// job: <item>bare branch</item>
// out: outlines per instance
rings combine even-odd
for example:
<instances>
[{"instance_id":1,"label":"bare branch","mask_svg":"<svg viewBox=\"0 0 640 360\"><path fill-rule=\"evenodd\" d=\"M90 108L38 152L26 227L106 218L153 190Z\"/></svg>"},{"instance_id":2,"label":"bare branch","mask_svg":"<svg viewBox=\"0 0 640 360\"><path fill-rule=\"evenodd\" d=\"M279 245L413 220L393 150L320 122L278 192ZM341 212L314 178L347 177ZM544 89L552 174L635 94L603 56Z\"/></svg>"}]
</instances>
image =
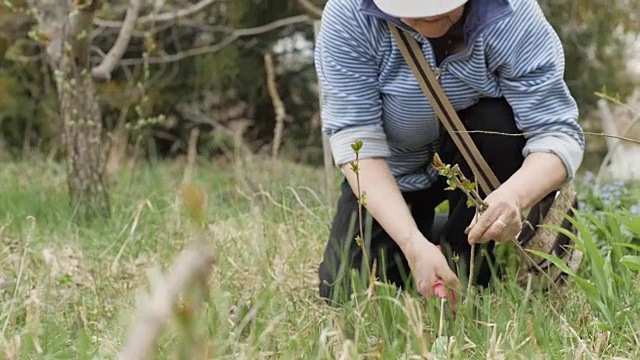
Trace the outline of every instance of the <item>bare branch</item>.
<instances>
[{"instance_id":1,"label":"bare branch","mask_svg":"<svg viewBox=\"0 0 640 360\"><path fill-rule=\"evenodd\" d=\"M242 37L255 36L275 30L279 28L311 21L308 15L299 15L292 17L282 19L257 27L233 30L228 28L229 34L220 42L216 44L187 50L186 51L164 56L152 57L147 60L149 64L156 64L174 62L190 57L201 55L214 53L221 50L233 42ZM124 66L143 64L144 60L142 59L124 59L119 63Z\"/></svg>"},{"instance_id":2,"label":"bare branch","mask_svg":"<svg viewBox=\"0 0 640 360\"><path fill-rule=\"evenodd\" d=\"M616 126L616 122L613 114L610 108L607 103L604 99L600 99L597 103L598 108L602 117L601 121L602 127L605 132L617 135L626 135L624 134L620 134ZM621 141L618 139L607 137L605 139L607 147L610 151L615 148Z\"/></svg>"},{"instance_id":3,"label":"bare branch","mask_svg":"<svg viewBox=\"0 0 640 360\"><path fill-rule=\"evenodd\" d=\"M141 360L151 358L152 347L160 334L171 314L179 297L191 283L205 277L214 261L214 256L211 250L201 243L184 251L175 261L170 271L166 277L161 277L152 281L151 293L138 304L137 313L132 320L129 335L124 346L116 359L120 360Z\"/></svg>"},{"instance_id":4,"label":"bare branch","mask_svg":"<svg viewBox=\"0 0 640 360\"><path fill-rule=\"evenodd\" d=\"M479 133L496 135L509 136L526 136L544 134L557 134L578 133L586 135L617 139L636 144L640 144L640 140L627 137L609 134L604 133L577 131L536 131L521 133L513 134L515 133L505 133L493 131L473 130L467 131L454 131L457 133L470 133L468 134Z\"/></svg>"},{"instance_id":5,"label":"bare branch","mask_svg":"<svg viewBox=\"0 0 640 360\"><path fill-rule=\"evenodd\" d=\"M629 105L614 101L618 106L625 109L631 113L630 121L626 125L623 131L619 131L622 124L618 122L624 118L626 118L618 113L614 115L606 100L614 100L612 99L602 98L597 103L601 116L601 123L604 131L618 134L622 136L631 137L640 140L640 130L633 133L634 127L640 123L640 112L632 106L630 104L640 104L640 92L635 92L629 100ZM607 171L611 172L614 156L620 163L616 166L626 167L625 160L635 158L630 151L631 149L619 150L619 148L625 146L619 139L613 141L607 140L607 152L605 156L602 160L596 178L596 182L601 183L604 178ZM616 175L621 176L620 172L613 170ZM627 156L620 156L623 154Z\"/></svg>"},{"instance_id":6,"label":"bare branch","mask_svg":"<svg viewBox=\"0 0 640 360\"><path fill-rule=\"evenodd\" d=\"M302 10L310 16L317 20L321 19L323 11L323 10L319 8L313 4L308 0L298 0L298 4L302 9Z\"/></svg>"},{"instance_id":7,"label":"bare branch","mask_svg":"<svg viewBox=\"0 0 640 360\"><path fill-rule=\"evenodd\" d=\"M159 64L175 62L190 57L218 52L230 44L238 38L232 36L226 38L220 43L213 45L195 48L174 54L164 56L152 57L148 58L147 62L150 64ZM145 60L140 58L134 59L124 59L119 63L124 66L139 65L145 62Z\"/></svg>"},{"instance_id":8,"label":"bare branch","mask_svg":"<svg viewBox=\"0 0 640 360\"><path fill-rule=\"evenodd\" d=\"M291 17L277 20L267 24L251 28L248 28L233 30L232 35L238 37L255 36L279 29L279 28L297 24L307 22L311 20L308 15L299 15Z\"/></svg>"},{"instance_id":9,"label":"bare branch","mask_svg":"<svg viewBox=\"0 0 640 360\"><path fill-rule=\"evenodd\" d=\"M277 160L279 149L281 145L284 122L286 115L284 104L278 92L276 79L275 68L273 62L273 58L270 52L266 52L264 56L264 61L267 78L267 85L269 94L272 100L274 111L276 115L276 126L274 130L274 137L272 151L272 160Z\"/></svg>"},{"instance_id":10,"label":"bare branch","mask_svg":"<svg viewBox=\"0 0 640 360\"><path fill-rule=\"evenodd\" d=\"M61 2L50 0L29 0L28 4L38 24L39 33L43 35L38 40L42 43L45 48L48 59L51 64L58 64L62 56L62 52L64 41L66 20L69 13L69 4L66 2Z\"/></svg>"},{"instance_id":11,"label":"bare branch","mask_svg":"<svg viewBox=\"0 0 640 360\"><path fill-rule=\"evenodd\" d=\"M113 70L122 58L129 44L142 4L142 0L130 0L122 27L114 44L105 57L100 65L96 67L92 70L92 76L94 80L100 81L109 80Z\"/></svg>"},{"instance_id":12,"label":"bare branch","mask_svg":"<svg viewBox=\"0 0 640 360\"><path fill-rule=\"evenodd\" d=\"M187 158L187 162L186 164L182 182L185 184L189 184L191 183L195 166L197 153L197 144L199 136L199 127L195 127L191 130L188 142Z\"/></svg>"},{"instance_id":13,"label":"bare branch","mask_svg":"<svg viewBox=\"0 0 640 360\"><path fill-rule=\"evenodd\" d=\"M195 14L216 2L218 0L203 0L191 6L174 11L153 15L149 15L138 18L138 24L145 25L151 23L172 21ZM94 21L94 25L102 27L114 27L116 28L124 26L126 22L104 20L96 18Z\"/></svg>"}]
</instances>

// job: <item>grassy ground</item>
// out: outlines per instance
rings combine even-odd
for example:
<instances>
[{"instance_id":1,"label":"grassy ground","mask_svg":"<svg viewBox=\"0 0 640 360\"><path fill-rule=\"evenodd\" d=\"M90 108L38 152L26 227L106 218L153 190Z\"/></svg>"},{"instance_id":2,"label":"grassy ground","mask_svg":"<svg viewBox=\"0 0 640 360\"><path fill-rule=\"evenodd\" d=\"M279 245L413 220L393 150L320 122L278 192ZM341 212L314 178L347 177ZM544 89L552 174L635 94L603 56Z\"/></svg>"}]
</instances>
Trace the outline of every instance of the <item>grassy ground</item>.
<instances>
[{"instance_id":1,"label":"grassy ground","mask_svg":"<svg viewBox=\"0 0 640 360\"><path fill-rule=\"evenodd\" d=\"M377 286L373 297L365 293L342 308L330 308L318 302L316 272L328 231L332 206L323 197L321 172L293 165L256 163L244 175L252 185L247 186L227 164L199 164L193 181L207 191L207 232L217 254L206 302L197 312L194 339L173 319L160 340L156 359L257 359L261 358L302 359L354 358L417 359L428 352L454 359L506 358L511 359L640 358L639 273L621 265L620 256L638 253L638 238L623 226L625 219L612 217L588 223L599 253L585 261L580 277L560 293L550 296L508 282L494 287L475 299L475 309L462 308L456 318L446 317L442 337L438 338L440 302L392 292L388 287ZM195 231L180 206L175 192L184 170L177 164L139 166L135 172L123 171L112 187L113 219L84 226L75 226L72 212L67 206L64 168L56 163L1 163L0 185L0 357L8 359L113 359L129 326L138 291L147 287L147 272L155 266L166 267ZM589 214L603 214L611 200L626 206L637 201L637 191L620 186L585 194ZM185 356L185 344L200 344L199 356ZM30 216L35 220L35 231L29 232Z\"/></svg>"}]
</instances>

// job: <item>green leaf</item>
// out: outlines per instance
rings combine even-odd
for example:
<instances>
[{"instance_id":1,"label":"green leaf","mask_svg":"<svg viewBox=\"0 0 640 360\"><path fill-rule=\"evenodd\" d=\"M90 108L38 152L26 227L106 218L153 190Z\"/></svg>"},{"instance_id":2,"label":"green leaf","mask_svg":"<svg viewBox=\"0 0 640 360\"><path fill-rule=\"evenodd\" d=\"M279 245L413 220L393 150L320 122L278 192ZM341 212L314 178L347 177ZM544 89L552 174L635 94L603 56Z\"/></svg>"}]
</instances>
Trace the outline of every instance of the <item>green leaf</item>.
<instances>
[{"instance_id":1,"label":"green leaf","mask_svg":"<svg viewBox=\"0 0 640 360\"><path fill-rule=\"evenodd\" d=\"M465 189L468 191L470 191L476 189L477 183L475 182L468 182L464 184Z\"/></svg>"},{"instance_id":2,"label":"green leaf","mask_svg":"<svg viewBox=\"0 0 640 360\"><path fill-rule=\"evenodd\" d=\"M611 325L606 323L600 322L596 322L594 325L598 328L603 331L612 331L613 329Z\"/></svg>"},{"instance_id":3,"label":"green leaf","mask_svg":"<svg viewBox=\"0 0 640 360\"><path fill-rule=\"evenodd\" d=\"M566 263L559 258L555 256L545 252L537 251L539 250L526 249L526 251L543 258L557 266L558 268L567 274L572 275L570 276L575 276L575 275L571 269L570 270L566 264Z\"/></svg>"},{"instance_id":4,"label":"green leaf","mask_svg":"<svg viewBox=\"0 0 640 360\"><path fill-rule=\"evenodd\" d=\"M601 293L599 289L593 284L587 280L579 277L574 277L575 281L593 303L598 303L600 300Z\"/></svg>"},{"instance_id":5,"label":"green leaf","mask_svg":"<svg viewBox=\"0 0 640 360\"><path fill-rule=\"evenodd\" d=\"M619 221L633 233L636 235L640 235L640 216L633 215L629 213L625 215L618 213L606 212L607 215L614 218Z\"/></svg>"},{"instance_id":6,"label":"green leaf","mask_svg":"<svg viewBox=\"0 0 640 360\"><path fill-rule=\"evenodd\" d=\"M351 146L354 152L357 153L361 150L363 146L363 142L360 140L356 140Z\"/></svg>"},{"instance_id":7,"label":"green leaf","mask_svg":"<svg viewBox=\"0 0 640 360\"><path fill-rule=\"evenodd\" d=\"M640 251L640 245L633 244L627 243L614 243L613 245L620 247L625 247L636 251Z\"/></svg>"},{"instance_id":8,"label":"green leaf","mask_svg":"<svg viewBox=\"0 0 640 360\"><path fill-rule=\"evenodd\" d=\"M447 357L448 353L447 348L448 350L448 345L450 342L450 338L445 336L441 336L436 339L432 345L431 352L437 359L443 359Z\"/></svg>"},{"instance_id":9,"label":"green leaf","mask_svg":"<svg viewBox=\"0 0 640 360\"><path fill-rule=\"evenodd\" d=\"M626 255L621 258L620 262L626 266L628 268L632 270L639 271L640 271L640 256Z\"/></svg>"},{"instance_id":10,"label":"green leaf","mask_svg":"<svg viewBox=\"0 0 640 360\"><path fill-rule=\"evenodd\" d=\"M603 289L607 287L609 280L604 274L605 261L585 220L581 217L573 218L569 216L565 216L576 228L580 236L576 238L576 242L581 242L585 250L585 257L591 264L591 272L594 279L598 286ZM592 223L602 230L606 237L608 233L605 226L594 216L588 213L584 213L584 216Z\"/></svg>"}]
</instances>

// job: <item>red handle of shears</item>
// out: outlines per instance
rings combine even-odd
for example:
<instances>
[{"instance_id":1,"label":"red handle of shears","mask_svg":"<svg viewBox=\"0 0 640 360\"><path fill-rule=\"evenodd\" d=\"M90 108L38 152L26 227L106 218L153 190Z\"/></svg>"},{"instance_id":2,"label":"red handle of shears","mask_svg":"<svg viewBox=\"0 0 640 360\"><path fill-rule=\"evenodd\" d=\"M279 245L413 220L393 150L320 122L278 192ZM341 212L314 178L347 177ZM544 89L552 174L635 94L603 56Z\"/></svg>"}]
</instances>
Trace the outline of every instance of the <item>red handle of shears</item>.
<instances>
[{"instance_id":1,"label":"red handle of shears","mask_svg":"<svg viewBox=\"0 0 640 360\"><path fill-rule=\"evenodd\" d=\"M433 285L434 291L436 294L440 299L447 298L447 293L446 288L441 280L437 280ZM448 297L452 305L452 311L455 316L456 311L455 300L455 295L453 291L450 291L450 293ZM437 245L438 250L442 250L441 249L440 245Z\"/></svg>"}]
</instances>

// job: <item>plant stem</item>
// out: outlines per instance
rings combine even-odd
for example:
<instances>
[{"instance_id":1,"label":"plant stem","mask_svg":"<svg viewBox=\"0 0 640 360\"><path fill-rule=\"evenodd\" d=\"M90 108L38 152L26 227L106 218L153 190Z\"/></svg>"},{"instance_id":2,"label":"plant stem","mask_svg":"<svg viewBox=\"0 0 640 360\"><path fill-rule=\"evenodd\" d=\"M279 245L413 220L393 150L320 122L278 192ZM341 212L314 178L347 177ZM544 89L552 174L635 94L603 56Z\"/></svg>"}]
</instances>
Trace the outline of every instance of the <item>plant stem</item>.
<instances>
[{"instance_id":1,"label":"plant stem","mask_svg":"<svg viewBox=\"0 0 640 360\"><path fill-rule=\"evenodd\" d=\"M445 307L446 299L444 296L442 299L441 297L440 315L439 324L438 337L441 337L443 332L444 322L444 311Z\"/></svg>"},{"instance_id":2,"label":"plant stem","mask_svg":"<svg viewBox=\"0 0 640 360\"><path fill-rule=\"evenodd\" d=\"M361 242L362 240L361 247L364 252L365 251L364 244L364 238L363 223L362 212L363 204L361 190L360 186L359 167L356 173L356 181L358 197L358 205L359 227L359 231ZM360 154L356 153L356 168L359 163L359 155Z\"/></svg>"},{"instance_id":3,"label":"plant stem","mask_svg":"<svg viewBox=\"0 0 640 360\"><path fill-rule=\"evenodd\" d=\"M470 261L469 272L469 276L467 284L467 291L466 298L469 298L471 292L473 275L475 270L475 244L473 244L472 246L471 244Z\"/></svg>"},{"instance_id":4,"label":"plant stem","mask_svg":"<svg viewBox=\"0 0 640 360\"><path fill-rule=\"evenodd\" d=\"M370 266L375 266L374 264L370 264L368 255L366 250L364 237L363 216L363 208L365 205L365 200L366 194L361 193L359 163L359 152L363 145L362 140L357 140L351 145L356 157L356 159L350 164L356 176L356 187L358 206L359 235L356 238L356 242L363 252L363 259L367 266L368 275L369 279L373 285L375 270L371 270Z\"/></svg>"},{"instance_id":5,"label":"plant stem","mask_svg":"<svg viewBox=\"0 0 640 360\"><path fill-rule=\"evenodd\" d=\"M488 208L488 204L481 198L477 191L475 184L469 181L463 174L458 165L451 166L442 162L437 152L434 156L433 166L439 171L440 175L447 177L450 187L446 188L449 190L459 189L466 195L471 205L476 207L479 217ZM469 272L466 297L469 298L471 292L473 275L475 270L475 243L471 247L469 266Z\"/></svg>"}]
</instances>

